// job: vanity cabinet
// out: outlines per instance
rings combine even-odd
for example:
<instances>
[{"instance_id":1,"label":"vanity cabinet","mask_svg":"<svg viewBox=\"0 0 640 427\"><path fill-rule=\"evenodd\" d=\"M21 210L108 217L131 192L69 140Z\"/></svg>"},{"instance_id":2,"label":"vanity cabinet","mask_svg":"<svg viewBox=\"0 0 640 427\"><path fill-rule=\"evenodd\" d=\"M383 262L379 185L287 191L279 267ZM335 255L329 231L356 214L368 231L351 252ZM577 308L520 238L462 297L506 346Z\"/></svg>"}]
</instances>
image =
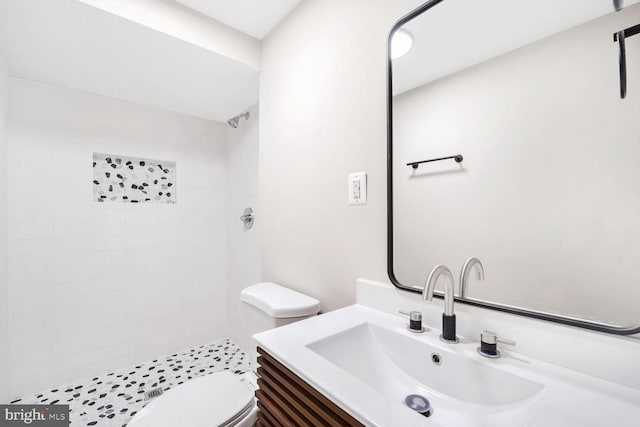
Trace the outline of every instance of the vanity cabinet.
<instances>
[{"instance_id":1,"label":"vanity cabinet","mask_svg":"<svg viewBox=\"0 0 640 427\"><path fill-rule=\"evenodd\" d=\"M258 347L258 384L259 388L256 392L257 403L259 411L256 426L261 427L275 427L284 426L288 427L309 426L363 426L363 425L320 393L262 349Z\"/></svg>"}]
</instances>

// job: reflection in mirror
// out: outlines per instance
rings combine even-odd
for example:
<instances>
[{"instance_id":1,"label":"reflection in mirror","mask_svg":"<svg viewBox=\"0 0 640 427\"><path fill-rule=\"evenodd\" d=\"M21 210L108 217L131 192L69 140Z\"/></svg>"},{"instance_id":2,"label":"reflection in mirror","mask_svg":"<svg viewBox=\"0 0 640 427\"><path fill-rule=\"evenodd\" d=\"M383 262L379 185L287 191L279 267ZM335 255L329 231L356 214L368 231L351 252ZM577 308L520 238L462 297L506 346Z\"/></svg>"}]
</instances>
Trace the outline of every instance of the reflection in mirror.
<instances>
[{"instance_id":1,"label":"reflection in mirror","mask_svg":"<svg viewBox=\"0 0 640 427\"><path fill-rule=\"evenodd\" d=\"M640 0L626 0L616 13L612 0L540 0L533 2L501 0L445 0L401 26L413 40L412 49L392 62L393 160L393 275L402 286L421 290L428 273L435 265L444 264L462 276L463 263L474 256L484 265L484 280L479 283L477 273L467 272L468 284L464 298L613 325L630 326L640 320L640 35L625 39L627 82L626 100L620 97L619 46L612 35L640 24ZM458 156L464 157L460 163L451 159L411 165L415 162Z\"/></svg>"}]
</instances>

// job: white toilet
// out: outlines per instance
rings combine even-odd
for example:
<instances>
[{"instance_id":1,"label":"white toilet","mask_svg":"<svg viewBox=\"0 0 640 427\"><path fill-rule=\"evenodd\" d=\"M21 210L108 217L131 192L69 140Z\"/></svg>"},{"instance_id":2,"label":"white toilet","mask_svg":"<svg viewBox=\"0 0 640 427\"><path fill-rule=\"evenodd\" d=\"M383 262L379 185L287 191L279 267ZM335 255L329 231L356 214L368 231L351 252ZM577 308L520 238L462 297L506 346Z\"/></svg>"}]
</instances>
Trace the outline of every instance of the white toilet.
<instances>
[{"instance_id":1,"label":"white toilet","mask_svg":"<svg viewBox=\"0 0 640 427\"><path fill-rule=\"evenodd\" d=\"M224 371L193 379L168 391L151 402L129 422L128 427L174 427L178 426L191 427L252 427L257 419L257 409L253 392L257 389L255 373L251 372L239 375ZM317 315L320 305L318 300L276 284L267 282L249 286L241 292L247 334L251 335ZM252 339L252 361L255 367L256 349Z\"/></svg>"}]
</instances>

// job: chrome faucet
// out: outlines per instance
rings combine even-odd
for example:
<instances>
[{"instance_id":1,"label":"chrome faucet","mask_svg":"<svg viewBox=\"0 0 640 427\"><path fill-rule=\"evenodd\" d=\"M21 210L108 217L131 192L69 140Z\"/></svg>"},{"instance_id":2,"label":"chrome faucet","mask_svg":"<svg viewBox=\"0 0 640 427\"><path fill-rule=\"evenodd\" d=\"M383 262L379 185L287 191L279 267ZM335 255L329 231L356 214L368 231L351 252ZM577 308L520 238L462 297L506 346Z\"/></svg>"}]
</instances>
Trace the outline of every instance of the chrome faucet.
<instances>
[{"instance_id":1,"label":"chrome faucet","mask_svg":"<svg viewBox=\"0 0 640 427\"><path fill-rule=\"evenodd\" d=\"M440 337L444 342L453 343L459 342L456 333L456 323L454 311L454 280L453 275L450 269L443 265L437 265L430 273L426 281L422 296L424 300L432 301L436 284L440 277L444 276L446 280L445 283L444 306L442 334Z\"/></svg>"},{"instance_id":2,"label":"chrome faucet","mask_svg":"<svg viewBox=\"0 0 640 427\"><path fill-rule=\"evenodd\" d=\"M476 280L484 280L484 270L482 262L477 258L474 257L467 259L462 268L460 274L459 282L460 288L460 298L465 298L468 288L469 277L471 273L471 269L475 266Z\"/></svg>"}]
</instances>

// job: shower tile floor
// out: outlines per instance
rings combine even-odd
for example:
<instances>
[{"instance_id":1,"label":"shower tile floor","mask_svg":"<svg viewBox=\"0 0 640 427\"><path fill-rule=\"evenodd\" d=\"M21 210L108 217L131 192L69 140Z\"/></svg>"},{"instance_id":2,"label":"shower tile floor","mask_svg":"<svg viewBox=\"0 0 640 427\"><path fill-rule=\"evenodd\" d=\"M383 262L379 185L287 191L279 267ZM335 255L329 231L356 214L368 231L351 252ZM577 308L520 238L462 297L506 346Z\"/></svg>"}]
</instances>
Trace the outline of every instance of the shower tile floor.
<instances>
[{"instance_id":1,"label":"shower tile floor","mask_svg":"<svg viewBox=\"0 0 640 427\"><path fill-rule=\"evenodd\" d=\"M71 426L125 427L133 416L149 402L144 400L144 393L157 387L161 387L166 391L193 378L227 370L239 375L250 370L250 357L229 340L224 340L199 347L107 374L63 387L56 388L11 402L18 404L70 404Z\"/></svg>"}]
</instances>

